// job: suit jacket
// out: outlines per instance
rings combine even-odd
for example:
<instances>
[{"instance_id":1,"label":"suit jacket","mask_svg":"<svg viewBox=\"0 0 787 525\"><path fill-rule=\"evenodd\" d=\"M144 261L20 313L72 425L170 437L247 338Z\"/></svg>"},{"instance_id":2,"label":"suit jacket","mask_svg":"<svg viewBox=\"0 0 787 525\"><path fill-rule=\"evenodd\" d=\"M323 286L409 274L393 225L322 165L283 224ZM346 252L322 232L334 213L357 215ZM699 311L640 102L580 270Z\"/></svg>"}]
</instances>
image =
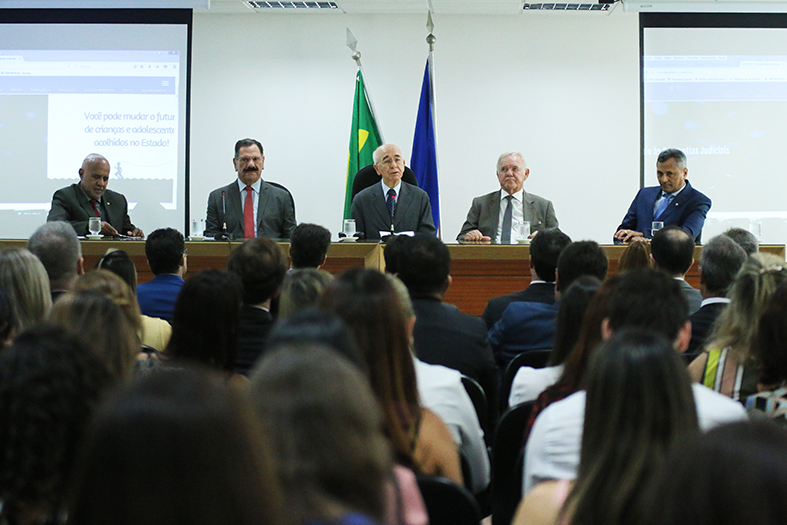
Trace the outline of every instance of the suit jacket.
<instances>
[{"instance_id":1,"label":"suit jacket","mask_svg":"<svg viewBox=\"0 0 787 525\"><path fill-rule=\"evenodd\" d=\"M554 283L531 283L528 287L521 291L511 294L490 299L481 317L486 321L487 329L491 329L500 318L510 303L515 302L534 302L548 304L554 304L555 300L554 287Z\"/></svg>"},{"instance_id":2,"label":"suit jacket","mask_svg":"<svg viewBox=\"0 0 787 525\"><path fill-rule=\"evenodd\" d=\"M501 318L488 333L489 338L497 363L502 369L519 354L534 350L549 349L553 348L556 328L555 323L560 303L550 304L527 302L513 302L506 309Z\"/></svg>"},{"instance_id":3,"label":"suit jacket","mask_svg":"<svg viewBox=\"0 0 787 525\"><path fill-rule=\"evenodd\" d=\"M436 230L433 221L432 212L428 194L423 190L415 186L402 182L396 208L394 213L393 224L395 232L411 231L435 234ZM367 240L380 240L379 231L391 231L391 222L381 184L375 184L358 193L352 201L351 216L356 222L356 230L365 233Z\"/></svg>"},{"instance_id":4,"label":"suit jacket","mask_svg":"<svg viewBox=\"0 0 787 525\"><path fill-rule=\"evenodd\" d=\"M729 303L710 303L702 307L690 316L692 327L691 339L686 354L694 355L700 353L709 335L714 322Z\"/></svg>"},{"instance_id":5,"label":"suit jacket","mask_svg":"<svg viewBox=\"0 0 787 525\"><path fill-rule=\"evenodd\" d=\"M467 232L477 229L494 240L497 232L500 210L500 190L474 198L466 219L456 240L462 240ZM553 204L548 200L536 195L523 192L524 205L523 210L524 220L530 221L531 233L559 226L555 214Z\"/></svg>"},{"instance_id":6,"label":"suit jacket","mask_svg":"<svg viewBox=\"0 0 787 525\"><path fill-rule=\"evenodd\" d=\"M96 216L89 198L81 187L79 183L75 183L69 186L56 191L53 196L50 210L46 221L66 221L70 223L78 235L88 235L88 218ZM126 198L121 194L107 189L100 200L106 210L107 222L115 228L119 233L124 234L135 229L128 214L128 207Z\"/></svg>"},{"instance_id":7,"label":"suit jacket","mask_svg":"<svg viewBox=\"0 0 787 525\"><path fill-rule=\"evenodd\" d=\"M684 280L679 280L681 291L686 299L688 304L688 313L690 315L696 312L700 309L702 301L702 296L700 291L694 288Z\"/></svg>"},{"instance_id":8,"label":"suit jacket","mask_svg":"<svg viewBox=\"0 0 787 525\"><path fill-rule=\"evenodd\" d=\"M440 365L456 370L480 383L486 394L491 407L497 406L494 402L498 388L497 383L497 368L487 336L487 330L480 319L460 312L455 306L443 303L439 299L412 297L416 318L413 334L416 356L426 363Z\"/></svg>"},{"instance_id":9,"label":"suit jacket","mask_svg":"<svg viewBox=\"0 0 787 525\"><path fill-rule=\"evenodd\" d=\"M174 307L178 296L185 282L178 274L158 274L149 282L138 285L137 290L137 297L142 315L158 318L171 322L173 317Z\"/></svg>"},{"instance_id":10,"label":"suit jacket","mask_svg":"<svg viewBox=\"0 0 787 525\"><path fill-rule=\"evenodd\" d=\"M238 339L238 345L234 368L234 372L244 375L248 375L255 364L266 348L266 340L274 321L271 313L265 310L244 304L241 311Z\"/></svg>"},{"instance_id":11,"label":"suit jacket","mask_svg":"<svg viewBox=\"0 0 787 525\"><path fill-rule=\"evenodd\" d=\"M654 218L653 213L654 204L659 197L662 189L658 186L648 187L640 189L620 225L616 231L622 229L630 229L643 233L646 238L652 238L651 227L654 220L663 221L665 226L674 224L686 230L695 242L699 242L706 215L710 208L712 203L709 198L691 186L687 179L685 187L659 217Z\"/></svg>"},{"instance_id":12,"label":"suit jacket","mask_svg":"<svg viewBox=\"0 0 787 525\"><path fill-rule=\"evenodd\" d=\"M296 225L294 203L293 199L289 191L280 186L269 183L263 180L260 187L257 220L257 236L264 236L276 239L288 239ZM210 193L208 200L205 236L212 237L222 233L222 225L226 222L227 232L231 238L244 239L244 217L240 191L237 180L226 186L217 189ZM225 205L222 204L222 192L225 192Z\"/></svg>"}]
</instances>

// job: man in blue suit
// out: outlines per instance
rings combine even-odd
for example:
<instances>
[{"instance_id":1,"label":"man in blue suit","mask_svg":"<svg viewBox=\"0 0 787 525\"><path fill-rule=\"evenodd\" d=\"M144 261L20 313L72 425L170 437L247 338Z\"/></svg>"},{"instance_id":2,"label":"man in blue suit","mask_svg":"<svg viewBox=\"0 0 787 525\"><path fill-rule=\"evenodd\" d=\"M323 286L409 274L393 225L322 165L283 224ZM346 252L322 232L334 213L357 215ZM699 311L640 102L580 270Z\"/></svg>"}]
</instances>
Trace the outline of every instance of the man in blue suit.
<instances>
[{"instance_id":1,"label":"man in blue suit","mask_svg":"<svg viewBox=\"0 0 787 525\"><path fill-rule=\"evenodd\" d=\"M653 221L662 221L665 226L674 224L684 229L697 244L700 240L702 228L707 214L711 206L711 200L706 196L692 187L686 178L688 173L686 157L682 151L675 149L667 149L659 154L657 161L657 174L659 186L642 188L637 194L621 224L614 235L615 242L641 241L652 237L651 227Z\"/></svg>"}]
</instances>

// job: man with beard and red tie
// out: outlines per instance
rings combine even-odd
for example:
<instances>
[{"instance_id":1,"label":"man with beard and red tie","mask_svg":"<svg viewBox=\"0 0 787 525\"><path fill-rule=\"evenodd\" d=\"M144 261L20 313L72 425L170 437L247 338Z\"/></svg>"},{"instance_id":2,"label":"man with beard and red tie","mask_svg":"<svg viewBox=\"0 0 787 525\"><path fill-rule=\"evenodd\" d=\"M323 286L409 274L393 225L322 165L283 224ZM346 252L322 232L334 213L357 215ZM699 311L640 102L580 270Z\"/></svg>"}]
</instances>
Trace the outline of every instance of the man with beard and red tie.
<instances>
[{"instance_id":1,"label":"man with beard and red tie","mask_svg":"<svg viewBox=\"0 0 787 525\"><path fill-rule=\"evenodd\" d=\"M286 188L278 184L262 180L261 176L265 159L261 143L256 140L248 138L240 140L236 143L233 164L238 176L237 180L210 193L208 200L206 228L205 235L209 237L226 237L232 239L246 239L261 236L279 239L288 239L296 225L293 197Z\"/></svg>"}]
</instances>

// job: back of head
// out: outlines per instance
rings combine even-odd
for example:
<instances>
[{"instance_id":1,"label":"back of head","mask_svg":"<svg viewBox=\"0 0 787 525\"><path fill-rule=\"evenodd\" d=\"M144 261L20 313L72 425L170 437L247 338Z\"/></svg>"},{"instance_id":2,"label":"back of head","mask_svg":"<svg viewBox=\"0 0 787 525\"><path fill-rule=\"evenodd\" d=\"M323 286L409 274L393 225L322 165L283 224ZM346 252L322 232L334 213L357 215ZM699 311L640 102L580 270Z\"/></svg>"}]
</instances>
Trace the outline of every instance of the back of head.
<instances>
[{"instance_id":1,"label":"back of head","mask_svg":"<svg viewBox=\"0 0 787 525\"><path fill-rule=\"evenodd\" d=\"M12 306L15 316L15 324L11 334L13 335L43 320L50 310L52 303L50 291L49 278L43 265L39 259L26 249L18 248L6 248L0 252L0 286L4 287Z\"/></svg>"},{"instance_id":2,"label":"back of head","mask_svg":"<svg viewBox=\"0 0 787 525\"><path fill-rule=\"evenodd\" d=\"M648 244L644 242L631 242L622 252L618 261L617 271L620 272L636 268L646 268L650 267L650 254Z\"/></svg>"},{"instance_id":3,"label":"back of head","mask_svg":"<svg viewBox=\"0 0 787 525\"><path fill-rule=\"evenodd\" d=\"M5 344L10 343L11 334L15 324L15 318L13 309L7 293L2 285L0 285L0 352Z\"/></svg>"},{"instance_id":4,"label":"back of head","mask_svg":"<svg viewBox=\"0 0 787 525\"><path fill-rule=\"evenodd\" d=\"M66 486L72 470L78 446L94 409L103 393L111 385L111 378L103 363L78 340L63 328L44 325L38 325L19 334L12 346L0 352L0 498L3 502L0 516L4 523L23 523L37 514L44 517L40 522L54 523L64 499Z\"/></svg>"},{"instance_id":5,"label":"back of head","mask_svg":"<svg viewBox=\"0 0 787 525\"><path fill-rule=\"evenodd\" d=\"M233 250L228 260L228 271L240 277L243 290L243 300L245 304L254 305L261 304L272 298L280 288L287 270L287 261L276 242L264 237L257 237L248 240L237 248Z\"/></svg>"},{"instance_id":6,"label":"back of head","mask_svg":"<svg viewBox=\"0 0 787 525\"><path fill-rule=\"evenodd\" d=\"M410 241L411 237L403 235L396 235L389 238L385 245L384 249L385 273L397 274L400 268L399 261L399 253L404 244Z\"/></svg>"},{"instance_id":7,"label":"back of head","mask_svg":"<svg viewBox=\"0 0 787 525\"><path fill-rule=\"evenodd\" d=\"M747 230L735 227L727 230L721 234L730 238L744 250L747 255L753 255L759 251L759 242L756 236Z\"/></svg>"},{"instance_id":8,"label":"back of head","mask_svg":"<svg viewBox=\"0 0 787 525\"><path fill-rule=\"evenodd\" d=\"M331 243L331 235L329 230L319 225L306 223L300 223L292 232L290 240L290 254L292 261L292 267L297 269L304 268L318 268L324 261Z\"/></svg>"},{"instance_id":9,"label":"back of head","mask_svg":"<svg viewBox=\"0 0 787 525\"><path fill-rule=\"evenodd\" d=\"M754 344L752 350L760 362L759 383L768 389L774 389L787 380L787 283L782 283L768 301L760 318Z\"/></svg>"},{"instance_id":10,"label":"back of head","mask_svg":"<svg viewBox=\"0 0 787 525\"><path fill-rule=\"evenodd\" d=\"M593 276L600 280L604 280L608 269L608 260L602 248L595 241L578 241L570 244L562 251L558 259L557 269L558 281L555 288L559 291L567 290L574 280L584 275Z\"/></svg>"},{"instance_id":11,"label":"back of head","mask_svg":"<svg viewBox=\"0 0 787 525\"><path fill-rule=\"evenodd\" d=\"M168 358L180 360L195 361L204 365L228 371L232 370L237 350L237 337L242 299L242 295L240 281L236 275L219 270L204 270L193 275L185 282L177 298L173 314L171 338L164 352Z\"/></svg>"},{"instance_id":12,"label":"back of head","mask_svg":"<svg viewBox=\"0 0 787 525\"><path fill-rule=\"evenodd\" d=\"M747 257L746 252L730 238L724 235L720 235L713 238L703 246L700 258L701 282L704 286L706 291L714 295L725 296L733 282L737 274Z\"/></svg>"},{"instance_id":13,"label":"back of head","mask_svg":"<svg viewBox=\"0 0 787 525\"><path fill-rule=\"evenodd\" d=\"M118 392L98 411L87 435L73 485L73 497L69 518L80 524L126 524L153 523L167 525L186 523L201 525L266 524L277 525L283 523L281 498L265 437L247 399L220 378L188 369L165 369L157 370Z\"/></svg>"},{"instance_id":14,"label":"back of head","mask_svg":"<svg viewBox=\"0 0 787 525\"><path fill-rule=\"evenodd\" d=\"M606 314L610 329L615 332L625 329L647 329L658 333L670 341L675 341L681 329L685 324L688 317L688 306L677 281L664 273L653 269L630 270L621 275L620 281L610 293Z\"/></svg>"},{"instance_id":15,"label":"back of head","mask_svg":"<svg viewBox=\"0 0 787 525\"><path fill-rule=\"evenodd\" d=\"M601 281L594 276L580 276L568 289L562 296L556 322L556 329L555 342L549 360L549 366L561 365L574 347L578 339L585 314L597 290L601 285Z\"/></svg>"},{"instance_id":16,"label":"back of head","mask_svg":"<svg viewBox=\"0 0 787 525\"><path fill-rule=\"evenodd\" d=\"M592 357L585 384L587 393L581 456L577 483L566 505L574 511L572 523L594 523L617 524L638 523L637 517L648 479L663 461L669 449L686 437L698 432L698 423L689 377L681 358L674 350L670 341L651 331L626 331L618 333L599 348Z\"/></svg>"},{"instance_id":17,"label":"back of head","mask_svg":"<svg viewBox=\"0 0 787 525\"><path fill-rule=\"evenodd\" d=\"M130 258L127 252L123 250L110 250L97 262L96 269L103 269L111 272L119 276L130 288L133 294L136 295L137 279L137 272L134 263Z\"/></svg>"},{"instance_id":18,"label":"back of head","mask_svg":"<svg viewBox=\"0 0 787 525\"><path fill-rule=\"evenodd\" d=\"M533 239L530 244L530 250L531 264L539 278L547 282L555 282L555 273L560 255L565 248L571 243L571 239L564 233L557 228L550 228L539 232Z\"/></svg>"},{"instance_id":19,"label":"back of head","mask_svg":"<svg viewBox=\"0 0 787 525\"><path fill-rule=\"evenodd\" d=\"M691 515L691 523L695 525L737 525L743 523L772 524L783 523L787 512L787 437L783 429L768 421L747 421L720 426L680 446L672 453L655 478L644 508L645 523L656 525L674 525L686 523L687 517Z\"/></svg>"},{"instance_id":20,"label":"back of head","mask_svg":"<svg viewBox=\"0 0 787 525\"><path fill-rule=\"evenodd\" d=\"M172 228L166 228L153 231L148 237L145 243L145 252L150 267L153 274L156 275L167 273L177 273L179 267L185 250L185 242L183 234Z\"/></svg>"},{"instance_id":21,"label":"back of head","mask_svg":"<svg viewBox=\"0 0 787 525\"><path fill-rule=\"evenodd\" d=\"M367 381L358 368L329 348L319 345L291 345L275 348L263 358L252 375L250 389L253 402L271 438L277 461L277 466L289 507L293 509L301 520L326 520L338 518L334 513L337 506L344 511L361 512L379 522L383 522L384 484L392 466L391 453L383 431L382 416Z\"/></svg>"},{"instance_id":22,"label":"back of head","mask_svg":"<svg viewBox=\"0 0 787 525\"><path fill-rule=\"evenodd\" d=\"M135 296L128 285L116 274L107 270L98 269L87 273L79 277L75 282L71 291L93 290L103 294L113 301L124 312L132 327L137 332L142 331L142 325L140 309Z\"/></svg>"},{"instance_id":23,"label":"back of head","mask_svg":"<svg viewBox=\"0 0 787 525\"><path fill-rule=\"evenodd\" d=\"M670 225L659 230L653 237L651 241L651 253L657 267L672 276L683 276L689 269L693 262L694 242L686 231L679 227L674 225Z\"/></svg>"},{"instance_id":24,"label":"back of head","mask_svg":"<svg viewBox=\"0 0 787 525\"><path fill-rule=\"evenodd\" d=\"M303 268L287 272L282 283L279 305L279 318L284 318L308 307L316 305L326 286L333 280L333 276L326 271L314 268Z\"/></svg>"},{"instance_id":25,"label":"back of head","mask_svg":"<svg viewBox=\"0 0 787 525\"><path fill-rule=\"evenodd\" d=\"M28 240L28 249L42 261L48 275L52 289L66 289L70 283L78 275L78 265L82 255L81 246L74 229L69 223L61 221L55 221L46 223L38 228Z\"/></svg>"},{"instance_id":26,"label":"back of head","mask_svg":"<svg viewBox=\"0 0 787 525\"><path fill-rule=\"evenodd\" d=\"M433 235L418 233L407 242L402 244L398 254L398 277L407 287L412 296L442 294L446 288L451 265L451 257L447 247L442 241Z\"/></svg>"}]
</instances>

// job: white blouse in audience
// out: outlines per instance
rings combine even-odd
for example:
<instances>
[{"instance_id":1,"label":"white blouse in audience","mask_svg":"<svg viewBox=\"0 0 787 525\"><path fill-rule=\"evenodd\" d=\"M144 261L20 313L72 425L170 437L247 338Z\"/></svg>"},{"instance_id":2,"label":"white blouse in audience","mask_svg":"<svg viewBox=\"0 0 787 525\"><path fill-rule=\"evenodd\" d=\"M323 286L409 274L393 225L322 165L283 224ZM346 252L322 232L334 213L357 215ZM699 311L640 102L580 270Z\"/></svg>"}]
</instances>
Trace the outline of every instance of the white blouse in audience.
<instances>
[{"instance_id":1,"label":"white blouse in audience","mask_svg":"<svg viewBox=\"0 0 787 525\"><path fill-rule=\"evenodd\" d=\"M518 404L530 401L534 401L538 396L542 392L548 387L556 383L563 371L563 364L557 366L541 368L521 367L517 372L512 383L508 403L512 407Z\"/></svg>"}]
</instances>

